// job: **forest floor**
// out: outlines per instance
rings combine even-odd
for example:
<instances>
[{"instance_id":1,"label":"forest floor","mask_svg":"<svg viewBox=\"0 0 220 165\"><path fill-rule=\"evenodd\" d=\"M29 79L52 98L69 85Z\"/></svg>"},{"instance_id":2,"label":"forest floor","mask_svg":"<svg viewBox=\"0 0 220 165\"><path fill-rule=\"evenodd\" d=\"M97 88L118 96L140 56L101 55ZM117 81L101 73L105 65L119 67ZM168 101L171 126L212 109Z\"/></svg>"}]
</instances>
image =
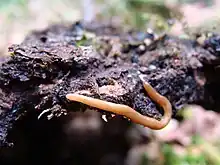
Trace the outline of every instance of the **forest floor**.
<instances>
[{"instance_id":1,"label":"forest floor","mask_svg":"<svg viewBox=\"0 0 220 165\"><path fill-rule=\"evenodd\" d=\"M220 144L219 140L220 118L219 112L220 104L219 90L220 86L219 69L219 47L220 37L216 34L211 34L203 40L195 39L185 39L164 33L160 35L153 31L145 31L129 30L120 24L111 22L95 21L91 23L86 23L82 21L75 22L69 18L74 23L58 23L48 26L33 27L30 33L22 33L17 41L13 40L7 43L9 56L2 56L0 64L0 145L0 164L37 164L41 163L54 164L88 164L92 165L123 164L131 165L144 164L172 165L181 164L211 164L216 165L220 164L219 153ZM151 99L144 90L139 75L145 75L145 79L162 95L168 98L172 105L173 111L172 119L165 129L155 131L136 124L119 115L113 116L109 113L74 102L69 102L65 97L67 93L79 92L98 99L109 101L130 106L143 115L158 119L163 115L161 108Z\"/></svg>"}]
</instances>

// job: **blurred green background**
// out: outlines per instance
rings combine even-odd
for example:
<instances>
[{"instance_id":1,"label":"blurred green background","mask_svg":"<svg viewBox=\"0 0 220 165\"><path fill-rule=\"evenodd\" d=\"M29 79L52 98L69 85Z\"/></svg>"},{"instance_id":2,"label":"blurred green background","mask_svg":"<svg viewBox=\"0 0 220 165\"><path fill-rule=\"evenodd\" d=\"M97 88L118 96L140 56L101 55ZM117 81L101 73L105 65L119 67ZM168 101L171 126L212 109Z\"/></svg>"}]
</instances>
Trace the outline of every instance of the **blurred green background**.
<instances>
[{"instance_id":1,"label":"blurred green background","mask_svg":"<svg viewBox=\"0 0 220 165\"><path fill-rule=\"evenodd\" d=\"M12 43L20 43L26 34L32 30L43 29L52 23L63 22L72 22L79 19L91 19L95 18L109 20L116 20L120 19L122 23L141 30L145 29L147 27L153 28L160 31L169 30L174 34L178 35L182 34L183 24L189 22L188 26L194 27L202 24L208 26L213 25L213 20L216 22L218 14L219 2L218 0L110 0L112 1L104 0L31 0L0 0L0 36L1 40L0 45L0 51L5 54L6 47ZM172 25L173 29L169 26Z\"/></svg>"}]
</instances>

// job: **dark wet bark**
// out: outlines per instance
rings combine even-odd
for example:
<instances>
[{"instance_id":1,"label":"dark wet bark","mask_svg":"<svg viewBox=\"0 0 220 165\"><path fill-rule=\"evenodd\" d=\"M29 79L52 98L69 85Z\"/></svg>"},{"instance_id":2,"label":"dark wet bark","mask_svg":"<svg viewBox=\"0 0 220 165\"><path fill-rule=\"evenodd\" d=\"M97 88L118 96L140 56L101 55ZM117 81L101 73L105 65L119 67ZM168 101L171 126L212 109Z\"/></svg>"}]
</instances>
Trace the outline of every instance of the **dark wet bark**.
<instances>
[{"instance_id":1,"label":"dark wet bark","mask_svg":"<svg viewBox=\"0 0 220 165\"><path fill-rule=\"evenodd\" d=\"M198 45L194 41L182 40L168 36L164 36L159 39L154 41L154 35L146 33L126 33L118 31L119 36L113 36L110 32L117 35L117 30L112 27L103 27L101 32L93 29L93 26L88 26L90 31L97 32L97 36L91 40L82 39L82 26L76 28L79 24L70 27L58 26L53 26L42 32L34 32L27 37L22 44L10 46L9 50L11 57L1 63L0 70L0 85L1 89L0 94L0 108L1 112L0 117L0 146L13 144L15 139L13 137L19 124L31 122L31 129L36 124L42 125L42 121L47 124L54 120L57 120L72 111L84 111L88 106L79 103L67 101L65 97L67 93L79 92L92 97L121 104L125 104L133 108L144 115L158 118L162 117L161 108L150 99L144 90L138 74L145 74L147 81L161 94L167 97L172 102L174 118L177 111L187 104L195 103L200 104L206 107L215 109L219 108L219 94L215 91L219 83L215 78L219 71L214 69L218 65L217 55ZM76 46L79 38L85 44L94 44L96 41L96 50L91 51L89 47L84 48ZM198 82L204 78L197 75L204 75L206 79L205 85ZM47 111L38 121L37 116L46 109ZM150 39L152 43L149 46L145 44L146 38ZM50 123L48 129L54 128ZM101 25L98 26L94 28L100 29ZM58 135L61 130L57 128ZM107 114L110 114L103 111L98 111ZM113 92L108 89L114 89ZM60 119L58 123L64 120ZM47 117L51 119L47 121Z\"/></svg>"}]
</instances>

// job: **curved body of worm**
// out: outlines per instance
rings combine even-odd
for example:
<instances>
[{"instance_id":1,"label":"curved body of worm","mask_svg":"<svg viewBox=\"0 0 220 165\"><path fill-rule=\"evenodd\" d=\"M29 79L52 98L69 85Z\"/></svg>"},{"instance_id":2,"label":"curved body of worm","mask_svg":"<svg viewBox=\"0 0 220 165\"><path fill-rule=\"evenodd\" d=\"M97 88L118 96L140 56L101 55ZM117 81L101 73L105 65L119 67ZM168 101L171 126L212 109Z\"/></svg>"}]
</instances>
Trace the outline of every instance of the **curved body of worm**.
<instances>
[{"instance_id":1,"label":"curved body of worm","mask_svg":"<svg viewBox=\"0 0 220 165\"><path fill-rule=\"evenodd\" d=\"M139 113L130 107L126 105L113 103L111 102L105 101L82 95L78 94L68 94L67 93L66 98L72 101L80 102L82 103L98 109L114 113L120 115L122 115L128 118L132 121L136 123L152 129L157 130L164 128L169 122L171 120L172 114L172 107L168 99L165 97L159 94L150 84L145 81L144 81L143 77L140 77L143 83L144 88L148 94L150 98L160 105L163 109L164 110L164 114L161 120L159 120L146 116L143 115Z\"/></svg>"}]
</instances>

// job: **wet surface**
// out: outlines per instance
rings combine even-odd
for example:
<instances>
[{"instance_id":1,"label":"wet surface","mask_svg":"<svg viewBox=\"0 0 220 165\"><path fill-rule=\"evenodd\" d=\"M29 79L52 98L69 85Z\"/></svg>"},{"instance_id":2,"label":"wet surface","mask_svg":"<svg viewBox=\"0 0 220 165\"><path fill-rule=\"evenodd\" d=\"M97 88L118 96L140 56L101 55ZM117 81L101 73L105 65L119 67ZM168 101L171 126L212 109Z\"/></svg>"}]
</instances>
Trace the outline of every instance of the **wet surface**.
<instances>
[{"instance_id":1,"label":"wet surface","mask_svg":"<svg viewBox=\"0 0 220 165\"><path fill-rule=\"evenodd\" d=\"M80 103L70 102L65 98L65 94L76 92L96 98L120 104L126 104L142 114L159 119L162 115L161 108L150 99L144 90L139 75L144 73L146 82L147 81L161 94L167 97L170 101L173 107L173 117L175 117L176 112L186 104L197 103L207 107L218 108L219 94L215 92L213 85L220 83L213 77L207 77L207 81L204 85L200 85L195 77L195 72L209 73L213 68L213 63L219 63L215 52L211 52L205 47L200 46L194 41L182 40L168 36L156 36L155 34L144 32L140 33L130 32L126 33L119 28L115 28L100 24L84 25L79 22L70 26L54 25L43 31L30 34L20 45L12 45L9 49L11 57L6 60L2 60L0 72L0 100L1 104L0 108L0 142L1 146L5 146L4 156L6 161L10 158L16 162L28 163L33 164L34 160L50 162L55 157L53 164L58 164L59 160L67 164L78 159L69 155L65 157L61 151L73 154L80 154L85 150L90 150L102 139L103 145L102 149L106 148L107 143L111 143L111 139L121 139L120 146L113 146L113 150L117 150L117 154L111 153L110 148L104 158L110 161L113 156L117 163L123 163L127 150L130 146L126 141L123 131L127 131L130 127L130 122L122 117L118 116L110 121L115 125L123 123L118 132L112 137L104 132L115 128L106 124L101 130L102 134L92 142L92 138L85 142L85 149L81 145L68 148L69 142L66 142L66 136L63 132L63 125L71 119L69 117L71 113L84 111L90 107ZM91 157L94 157L93 161L97 163L103 153L98 153L94 152ZM40 150L48 147L48 152L44 157ZM110 114L96 109L92 109L106 115L110 119ZM15 155L21 148L25 148L17 158ZM38 118L42 112L46 112L39 119ZM6 146L12 146L8 151ZM30 157L25 156L29 151ZM78 136L76 131L73 136ZM213 75L218 74L217 70ZM33 146L35 141L37 146ZM109 161L103 160L104 163Z\"/></svg>"}]
</instances>

